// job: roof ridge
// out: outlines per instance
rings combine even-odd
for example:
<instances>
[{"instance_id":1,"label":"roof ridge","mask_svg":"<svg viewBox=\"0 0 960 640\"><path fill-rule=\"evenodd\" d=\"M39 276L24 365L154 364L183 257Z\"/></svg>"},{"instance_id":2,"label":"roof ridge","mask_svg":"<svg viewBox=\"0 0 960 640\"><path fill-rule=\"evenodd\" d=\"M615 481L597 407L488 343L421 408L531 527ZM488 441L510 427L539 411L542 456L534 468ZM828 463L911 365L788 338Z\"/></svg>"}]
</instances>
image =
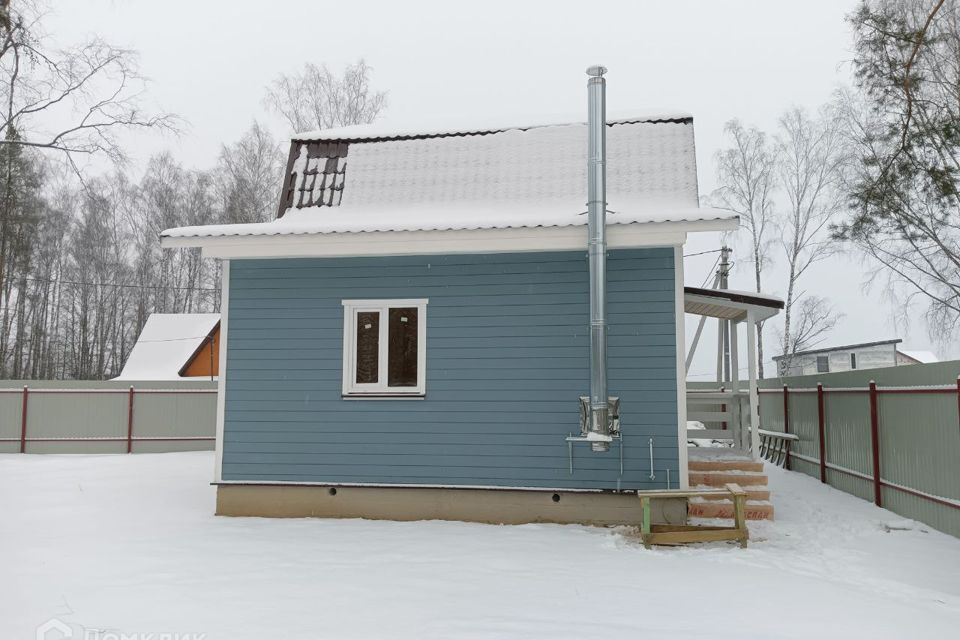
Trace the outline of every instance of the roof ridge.
<instances>
[{"instance_id":1,"label":"roof ridge","mask_svg":"<svg viewBox=\"0 0 960 640\"><path fill-rule=\"evenodd\" d=\"M294 143L322 141L333 141L353 143L363 143L459 137L480 136L490 135L512 131L527 131L544 128L572 126L586 126L586 121L579 120L497 126L449 127L447 131L439 130L430 131L428 127L423 127L423 131L399 131L395 133L359 133L365 125L337 128L294 134L290 140ZM676 116L635 116L608 119L605 126L612 127L622 125L651 124L693 124L693 115L678 115ZM347 130L347 133L339 134L335 132ZM356 129L357 133L351 134L350 129Z\"/></svg>"}]
</instances>

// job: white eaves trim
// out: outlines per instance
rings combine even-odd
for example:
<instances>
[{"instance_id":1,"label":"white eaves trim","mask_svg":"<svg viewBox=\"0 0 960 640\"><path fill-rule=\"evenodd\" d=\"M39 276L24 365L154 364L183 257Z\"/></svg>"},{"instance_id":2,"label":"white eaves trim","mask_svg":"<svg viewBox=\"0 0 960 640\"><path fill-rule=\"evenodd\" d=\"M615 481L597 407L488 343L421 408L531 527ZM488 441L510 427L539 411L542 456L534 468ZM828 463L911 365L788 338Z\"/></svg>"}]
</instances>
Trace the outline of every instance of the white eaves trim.
<instances>
[{"instance_id":1,"label":"white eaves trim","mask_svg":"<svg viewBox=\"0 0 960 640\"><path fill-rule=\"evenodd\" d=\"M393 231L304 235L173 237L165 236L160 239L162 248L201 247L204 257L217 258L338 257L403 255L432 255L466 253L497 253L535 251L555 251L585 249L587 245L587 226L536 228L502 228L440 231ZM723 219L674 222L609 225L607 229L608 248L613 249L683 245L688 232L731 231L739 227L738 217Z\"/></svg>"}]
</instances>

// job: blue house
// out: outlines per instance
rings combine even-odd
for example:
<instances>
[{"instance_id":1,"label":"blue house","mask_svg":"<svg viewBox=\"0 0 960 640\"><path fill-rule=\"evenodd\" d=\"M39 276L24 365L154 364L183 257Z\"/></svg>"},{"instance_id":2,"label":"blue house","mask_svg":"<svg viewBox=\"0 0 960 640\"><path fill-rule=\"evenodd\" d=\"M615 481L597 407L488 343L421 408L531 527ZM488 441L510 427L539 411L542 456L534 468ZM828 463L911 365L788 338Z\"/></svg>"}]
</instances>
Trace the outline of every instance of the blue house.
<instances>
[{"instance_id":1,"label":"blue house","mask_svg":"<svg viewBox=\"0 0 960 640\"><path fill-rule=\"evenodd\" d=\"M633 522L638 516L636 491L684 487L687 478L683 319L683 246L689 232L735 230L736 215L699 206L692 117L670 112L600 120L605 137L606 196L605 237L606 387L612 401L600 411L591 397L591 270L588 247L588 125L581 122L533 122L405 129L376 124L300 134L292 140L276 220L266 223L177 228L162 232L163 247L198 247L224 264L215 483L220 514L295 516L309 515L406 519L441 518L500 522ZM608 421L597 429L592 412Z\"/></svg>"}]
</instances>

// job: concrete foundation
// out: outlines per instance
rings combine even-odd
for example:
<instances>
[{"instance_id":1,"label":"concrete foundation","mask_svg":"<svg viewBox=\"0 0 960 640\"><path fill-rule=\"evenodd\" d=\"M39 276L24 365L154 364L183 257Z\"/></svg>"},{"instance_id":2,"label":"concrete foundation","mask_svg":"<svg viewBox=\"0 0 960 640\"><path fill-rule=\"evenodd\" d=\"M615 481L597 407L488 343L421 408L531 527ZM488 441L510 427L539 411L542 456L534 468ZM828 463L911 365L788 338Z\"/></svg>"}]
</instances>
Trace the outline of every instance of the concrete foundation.
<instances>
[{"instance_id":1,"label":"concrete foundation","mask_svg":"<svg viewBox=\"0 0 960 640\"><path fill-rule=\"evenodd\" d=\"M354 518L406 521L425 520L450 520L502 524L549 523L601 525L641 525L640 501L635 493L597 493L495 489L472 489L282 485L252 484L220 484L217 490L217 515L234 516ZM663 524L686 524L688 502L683 498L659 498L652 501L652 522Z\"/></svg>"}]
</instances>

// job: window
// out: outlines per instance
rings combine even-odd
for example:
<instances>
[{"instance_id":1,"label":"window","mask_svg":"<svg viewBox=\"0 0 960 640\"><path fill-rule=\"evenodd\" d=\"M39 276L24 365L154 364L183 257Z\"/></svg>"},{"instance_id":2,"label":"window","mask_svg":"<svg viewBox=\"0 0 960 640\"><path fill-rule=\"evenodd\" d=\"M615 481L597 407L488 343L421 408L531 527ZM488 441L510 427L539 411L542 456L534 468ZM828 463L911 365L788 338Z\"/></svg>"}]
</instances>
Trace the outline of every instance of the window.
<instances>
[{"instance_id":1,"label":"window","mask_svg":"<svg viewBox=\"0 0 960 640\"><path fill-rule=\"evenodd\" d=\"M857 362L856 353L851 353L850 356L850 365L851 369L856 369L857 367Z\"/></svg>"},{"instance_id":2,"label":"window","mask_svg":"<svg viewBox=\"0 0 960 640\"><path fill-rule=\"evenodd\" d=\"M824 355L825 356L817 356L816 361L817 373L826 373L830 371L829 364L829 360L828 356Z\"/></svg>"},{"instance_id":3,"label":"window","mask_svg":"<svg viewBox=\"0 0 960 640\"><path fill-rule=\"evenodd\" d=\"M344 300L343 395L357 397L423 396L425 392L426 330L426 299L408 300Z\"/></svg>"}]
</instances>

